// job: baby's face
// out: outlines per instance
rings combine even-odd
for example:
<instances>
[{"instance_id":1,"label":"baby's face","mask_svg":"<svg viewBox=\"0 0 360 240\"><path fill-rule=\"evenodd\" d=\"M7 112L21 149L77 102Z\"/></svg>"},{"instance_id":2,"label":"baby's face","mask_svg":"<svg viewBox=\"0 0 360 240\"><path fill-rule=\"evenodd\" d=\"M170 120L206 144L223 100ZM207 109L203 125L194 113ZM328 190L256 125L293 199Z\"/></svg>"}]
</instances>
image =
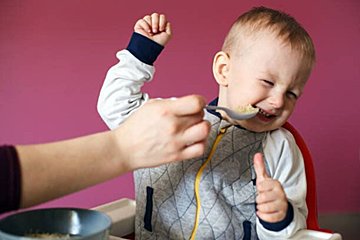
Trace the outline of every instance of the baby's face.
<instances>
[{"instance_id":1,"label":"baby's face","mask_svg":"<svg viewBox=\"0 0 360 240\"><path fill-rule=\"evenodd\" d=\"M226 85L220 85L219 105L225 106L235 110L242 106L249 104L260 109L259 113L252 119L238 121L233 123L238 124L249 130L259 132L272 130L280 127L287 121L293 111L297 101L301 94L308 75L303 65L301 55L290 47L269 33L267 34L262 34L255 39L246 39L242 41L239 52L229 54L229 60ZM223 118L228 118L225 114Z\"/></svg>"}]
</instances>

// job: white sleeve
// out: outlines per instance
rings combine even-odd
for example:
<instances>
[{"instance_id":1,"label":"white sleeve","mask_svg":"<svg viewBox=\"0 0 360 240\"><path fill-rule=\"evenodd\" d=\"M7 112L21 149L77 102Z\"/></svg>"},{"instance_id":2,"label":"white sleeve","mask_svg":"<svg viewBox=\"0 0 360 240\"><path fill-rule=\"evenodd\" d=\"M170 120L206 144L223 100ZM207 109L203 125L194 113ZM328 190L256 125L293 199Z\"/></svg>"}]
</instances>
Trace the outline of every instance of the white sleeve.
<instances>
[{"instance_id":1,"label":"white sleeve","mask_svg":"<svg viewBox=\"0 0 360 240\"><path fill-rule=\"evenodd\" d=\"M290 132L283 128L279 128L281 129L268 133L264 145L264 155L268 165L271 177L278 180L282 185L288 199L293 207L294 215L292 222L285 228L279 231L272 231L263 227L258 218L257 219L257 232L260 239L286 239L294 235L298 230L306 228L306 220L308 211L306 204L306 191L307 191L305 170L303 157L296 143L294 138Z\"/></svg>"},{"instance_id":2,"label":"white sleeve","mask_svg":"<svg viewBox=\"0 0 360 240\"><path fill-rule=\"evenodd\" d=\"M153 77L155 70L154 66L148 65L140 61L127 50L118 51L117 55L116 55L120 62L110 68L107 74L98 99L97 108L98 112L103 120L110 129L114 129L121 123L134 111L140 107L143 103L149 99L148 94L141 92L141 88L145 82L151 81Z\"/></svg>"}]
</instances>

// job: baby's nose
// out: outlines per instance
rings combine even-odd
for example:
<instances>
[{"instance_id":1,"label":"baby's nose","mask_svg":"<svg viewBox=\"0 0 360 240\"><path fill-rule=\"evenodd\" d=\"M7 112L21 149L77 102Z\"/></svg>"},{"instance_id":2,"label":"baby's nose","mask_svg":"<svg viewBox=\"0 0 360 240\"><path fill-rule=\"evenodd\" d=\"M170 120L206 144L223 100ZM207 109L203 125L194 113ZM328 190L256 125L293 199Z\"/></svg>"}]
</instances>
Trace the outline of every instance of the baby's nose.
<instances>
[{"instance_id":1,"label":"baby's nose","mask_svg":"<svg viewBox=\"0 0 360 240\"><path fill-rule=\"evenodd\" d=\"M270 101L271 105L276 109L279 109L283 107L284 105L285 98L283 94L281 93L276 93L271 96Z\"/></svg>"}]
</instances>

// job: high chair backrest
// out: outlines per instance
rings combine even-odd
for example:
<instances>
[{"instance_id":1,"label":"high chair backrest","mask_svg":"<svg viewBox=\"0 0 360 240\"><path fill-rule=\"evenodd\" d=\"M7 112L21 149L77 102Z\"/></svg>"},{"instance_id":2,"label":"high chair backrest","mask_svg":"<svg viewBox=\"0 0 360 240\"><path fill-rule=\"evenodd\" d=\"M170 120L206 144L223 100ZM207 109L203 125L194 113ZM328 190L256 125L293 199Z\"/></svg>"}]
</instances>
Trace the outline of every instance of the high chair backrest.
<instances>
[{"instance_id":1,"label":"high chair backrest","mask_svg":"<svg viewBox=\"0 0 360 240\"><path fill-rule=\"evenodd\" d=\"M307 192L306 201L308 209L307 225L307 229L321 231L329 231L324 229L320 229L318 222L317 198L316 187L316 180L314 167L312 157L308 148L304 140L298 131L288 121L283 127L292 133L299 148L303 156L307 183Z\"/></svg>"}]
</instances>

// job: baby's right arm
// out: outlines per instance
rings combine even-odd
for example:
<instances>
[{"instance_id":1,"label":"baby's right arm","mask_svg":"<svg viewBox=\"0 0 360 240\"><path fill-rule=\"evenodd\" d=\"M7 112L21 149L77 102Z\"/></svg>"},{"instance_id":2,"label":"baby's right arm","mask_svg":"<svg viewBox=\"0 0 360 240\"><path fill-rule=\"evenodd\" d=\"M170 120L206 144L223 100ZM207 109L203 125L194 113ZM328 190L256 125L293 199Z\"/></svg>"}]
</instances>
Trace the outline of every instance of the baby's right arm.
<instances>
[{"instance_id":1,"label":"baby's right arm","mask_svg":"<svg viewBox=\"0 0 360 240\"><path fill-rule=\"evenodd\" d=\"M150 16L148 15L137 21L134 27L134 32L127 48L117 53L117 58L119 59L119 63L109 69L100 93L97 106L98 111L101 117L110 129L114 129L126 119L130 114L141 106L150 97L145 93L140 92L144 83L152 79L155 70L153 64L156 59L161 52L165 45L171 39L171 28L164 15L154 13Z\"/></svg>"}]
</instances>

